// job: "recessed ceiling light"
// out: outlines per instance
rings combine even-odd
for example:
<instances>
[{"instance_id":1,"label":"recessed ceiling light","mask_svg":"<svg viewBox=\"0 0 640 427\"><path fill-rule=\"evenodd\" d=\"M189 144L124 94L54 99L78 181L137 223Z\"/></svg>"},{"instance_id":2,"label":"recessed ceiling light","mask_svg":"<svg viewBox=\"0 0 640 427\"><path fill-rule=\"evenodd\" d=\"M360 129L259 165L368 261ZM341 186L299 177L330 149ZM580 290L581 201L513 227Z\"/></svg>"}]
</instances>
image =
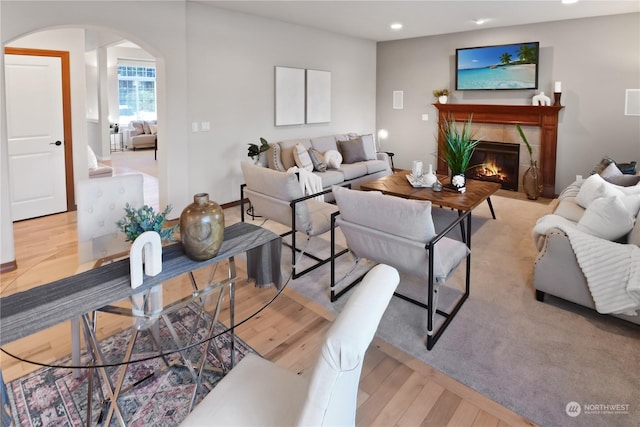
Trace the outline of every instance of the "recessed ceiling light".
<instances>
[{"instance_id":1,"label":"recessed ceiling light","mask_svg":"<svg viewBox=\"0 0 640 427\"><path fill-rule=\"evenodd\" d=\"M480 25L482 25L488 21L488 19L475 19L473 20L472 20L475 24Z\"/></svg>"},{"instance_id":2,"label":"recessed ceiling light","mask_svg":"<svg viewBox=\"0 0 640 427\"><path fill-rule=\"evenodd\" d=\"M573 4L578 2L580 0L561 0L562 4Z\"/></svg>"},{"instance_id":3,"label":"recessed ceiling light","mask_svg":"<svg viewBox=\"0 0 640 427\"><path fill-rule=\"evenodd\" d=\"M403 24L399 23L392 23L390 26L391 29L394 30L399 30L403 28Z\"/></svg>"}]
</instances>

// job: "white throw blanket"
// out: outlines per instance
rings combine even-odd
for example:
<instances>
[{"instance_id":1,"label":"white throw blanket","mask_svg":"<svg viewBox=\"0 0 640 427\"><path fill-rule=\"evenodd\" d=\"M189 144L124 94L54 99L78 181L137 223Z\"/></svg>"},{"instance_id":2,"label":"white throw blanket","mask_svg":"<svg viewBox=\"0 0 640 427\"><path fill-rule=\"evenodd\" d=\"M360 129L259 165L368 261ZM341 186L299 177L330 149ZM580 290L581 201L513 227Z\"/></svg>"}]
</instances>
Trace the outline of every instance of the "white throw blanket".
<instances>
[{"instance_id":1,"label":"white throw blanket","mask_svg":"<svg viewBox=\"0 0 640 427\"><path fill-rule=\"evenodd\" d=\"M295 173L299 173L299 181L301 189L304 195L310 195L318 193L323 191L322 182L320 177L304 169L299 168L296 166L292 166L294 167L289 168L287 172L288 174ZM324 201L324 196L320 195L314 198L319 201Z\"/></svg>"},{"instance_id":2,"label":"white throw blanket","mask_svg":"<svg viewBox=\"0 0 640 427\"><path fill-rule=\"evenodd\" d=\"M590 235L580 230L572 223L559 215L549 214L539 219L533 230L534 241L538 240L539 235L544 235L551 228L557 228L564 232L568 237L580 267L587 280L589 288L598 312L604 314L616 314L637 315L636 311L640 309L640 247L630 244L620 244Z\"/></svg>"}]
</instances>

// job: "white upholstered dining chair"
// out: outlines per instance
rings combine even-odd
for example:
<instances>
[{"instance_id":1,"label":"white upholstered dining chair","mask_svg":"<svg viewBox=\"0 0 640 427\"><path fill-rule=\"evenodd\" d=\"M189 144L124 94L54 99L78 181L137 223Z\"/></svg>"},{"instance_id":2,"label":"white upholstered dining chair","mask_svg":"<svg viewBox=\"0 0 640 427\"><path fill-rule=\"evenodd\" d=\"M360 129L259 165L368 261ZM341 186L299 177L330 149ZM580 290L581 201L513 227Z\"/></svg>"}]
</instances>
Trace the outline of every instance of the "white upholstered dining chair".
<instances>
[{"instance_id":1,"label":"white upholstered dining chair","mask_svg":"<svg viewBox=\"0 0 640 427\"><path fill-rule=\"evenodd\" d=\"M144 203L143 176L139 174L124 175L78 181L76 191L78 252L79 267L76 273L83 272L100 265L109 262L111 258L118 256L127 256L131 243L126 241L126 236L121 232L116 224L125 214L124 209L127 203L137 208L143 207ZM80 360L80 319L76 319L71 322L72 334L72 356L74 365L78 367ZM161 286L156 286L151 292L149 300L156 304L161 304Z\"/></svg>"},{"instance_id":2,"label":"white upholstered dining chair","mask_svg":"<svg viewBox=\"0 0 640 427\"><path fill-rule=\"evenodd\" d=\"M309 376L299 375L253 354L247 354L190 413L181 425L186 426L338 426L355 425L358 388L365 353L373 338L399 280L398 270L386 265L379 265L370 270L329 329L318 359Z\"/></svg>"}]
</instances>

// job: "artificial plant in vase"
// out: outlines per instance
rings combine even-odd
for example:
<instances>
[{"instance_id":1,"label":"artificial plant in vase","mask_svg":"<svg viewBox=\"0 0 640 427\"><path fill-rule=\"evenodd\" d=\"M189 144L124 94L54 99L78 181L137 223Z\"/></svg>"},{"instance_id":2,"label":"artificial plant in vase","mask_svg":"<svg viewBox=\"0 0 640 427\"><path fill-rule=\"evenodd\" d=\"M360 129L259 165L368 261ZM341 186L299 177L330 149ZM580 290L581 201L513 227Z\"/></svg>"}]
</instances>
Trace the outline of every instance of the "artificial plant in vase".
<instances>
[{"instance_id":1,"label":"artificial plant in vase","mask_svg":"<svg viewBox=\"0 0 640 427\"><path fill-rule=\"evenodd\" d=\"M462 128L459 128L454 118L450 117L440 123L440 130L443 141L443 151L442 158L449 168L451 175L451 184L458 189L464 189L466 182L465 173L469 167L470 162L476 147L480 141L474 138L475 133L471 131L472 119L472 115L470 115L467 121L463 123Z\"/></svg>"},{"instance_id":2,"label":"artificial plant in vase","mask_svg":"<svg viewBox=\"0 0 640 427\"><path fill-rule=\"evenodd\" d=\"M180 226L178 225L168 228L163 228L167 216L172 209L171 205L167 206L162 213L156 214L152 207L145 205L142 208L136 209L128 203L124 207L125 215L121 220L116 222L117 227L126 235L126 241L133 241L144 232L149 231L154 231L158 233L162 241L173 241L178 240L173 236Z\"/></svg>"},{"instance_id":3,"label":"artificial plant in vase","mask_svg":"<svg viewBox=\"0 0 640 427\"><path fill-rule=\"evenodd\" d=\"M269 144L265 139L261 137L260 140L261 144L259 145L253 143L249 143L248 156L257 164L261 164L266 167L265 161L266 157L261 154L265 152L269 149Z\"/></svg>"},{"instance_id":4,"label":"artificial plant in vase","mask_svg":"<svg viewBox=\"0 0 640 427\"><path fill-rule=\"evenodd\" d=\"M542 193L543 189L543 183L541 175L537 165L537 161L533 159L532 148L519 124L515 124L520 135L528 150L530 158L530 166L525 172L523 176L523 188L528 198L535 201Z\"/></svg>"},{"instance_id":5,"label":"artificial plant in vase","mask_svg":"<svg viewBox=\"0 0 640 427\"><path fill-rule=\"evenodd\" d=\"M445 88L446 89L437 89L433 90L433 94L437 99L439 103L443 104L447 103L448 97L450 95L450 91L449 90Z\"/></svg>"}]
</instances>

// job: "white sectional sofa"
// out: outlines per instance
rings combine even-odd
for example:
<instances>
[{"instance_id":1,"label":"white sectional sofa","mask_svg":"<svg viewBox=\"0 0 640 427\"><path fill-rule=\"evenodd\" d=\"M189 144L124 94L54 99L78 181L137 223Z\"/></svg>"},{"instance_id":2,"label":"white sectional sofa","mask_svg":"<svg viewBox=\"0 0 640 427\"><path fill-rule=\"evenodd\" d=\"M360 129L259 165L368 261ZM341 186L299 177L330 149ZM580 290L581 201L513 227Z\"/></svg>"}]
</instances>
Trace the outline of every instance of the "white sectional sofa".
<instances>
[{"instance_id":1,"label":"white sectional sofa","mask_svg":"<svg viewBox=\"0 0 640 427\"><path fill-rule=\"evenodd\" d=\"M388 155L384 153L377 153L373 135L360 135L353 133L296 139L270 143L270 147L266 154L268 168L285 172L295 166L309 170L321 178L323 189L329 189L333 185L340 185L351 184L351 187L357 189L361 183L372 180L391 174L391 169ZM307 155L311 161L310 165L307 159Z\"/></svg>"},{"instance_id":2,"label":"white sectional sofa","mask_svg":"<svg viewBox=\"0 0 640 427\"><path fill-rule=\"evenodd\" d=\"M585 180L578 180L567 187L558 197L558 203L553 213L539 219L533 231L534 241L539 251L534 268L534 284L537 299L542 302L546 293L623 319L640 325L640 309L633 315L628 315L638 307L630 296L627 300L629 293L640 294L637 263L640 258L640 222L637 217L640 204L640 176L624 175L605 179L596 174ZM630 308L618 311L607 309L627 303Z\"/></svg>"}]
</instances>

